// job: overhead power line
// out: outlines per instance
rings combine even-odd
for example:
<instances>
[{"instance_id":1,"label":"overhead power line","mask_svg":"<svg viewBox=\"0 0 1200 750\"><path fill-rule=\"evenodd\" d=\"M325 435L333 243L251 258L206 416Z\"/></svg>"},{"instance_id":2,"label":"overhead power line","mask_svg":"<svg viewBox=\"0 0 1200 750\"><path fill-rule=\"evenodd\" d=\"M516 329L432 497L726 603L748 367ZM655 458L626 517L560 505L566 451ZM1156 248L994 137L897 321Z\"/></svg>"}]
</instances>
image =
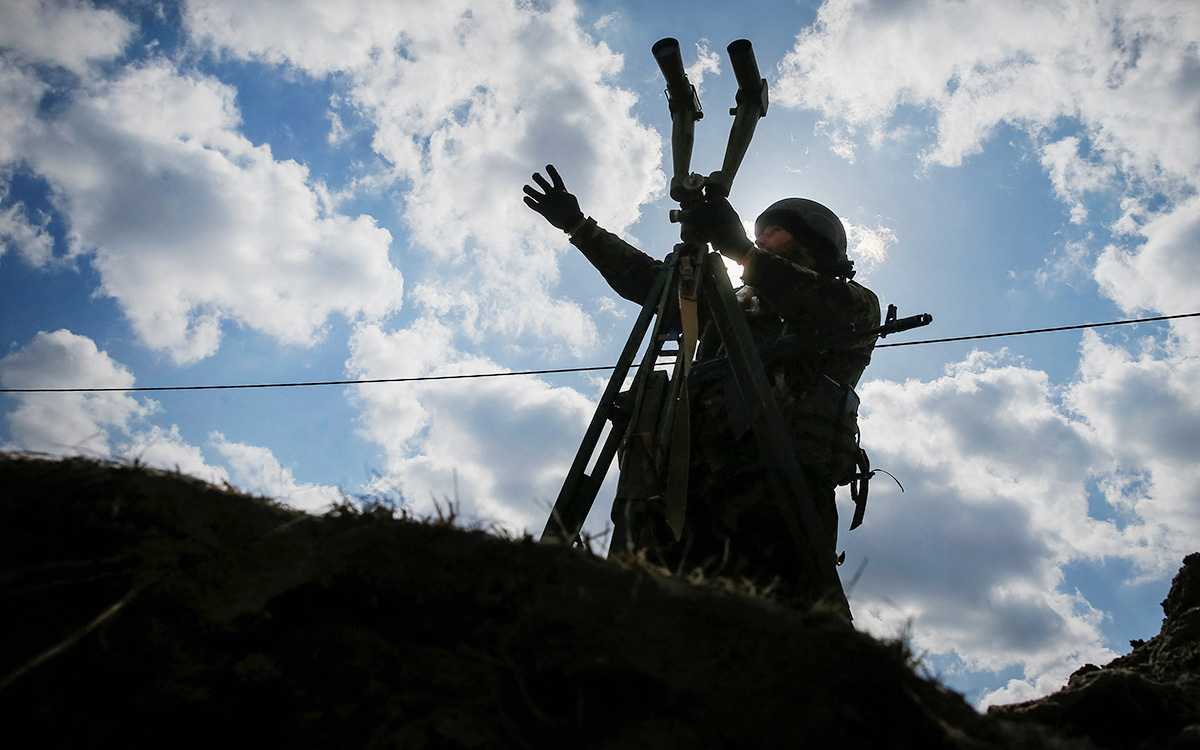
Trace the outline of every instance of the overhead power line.
<instances>
[{"instance_id":1,"label":"overhead power line","mask_svg":"<svg viewBox=\"0 0 1200 750\"><path fill-rule=\"evenodd\" d=\"M77 392L124 392L218 390L323 386L354 385L388 383L402 383L447 380L488 378L512 376L557 374L612 370L615 366L593 366L572 368L447 375L436 375L393 378L266 383L248 384L168 386L90 388L52 388L0 389L0 393Z\"/></svg>"},{"instance_id":2,"label":"overhead power line","mask_svg":"<svg viewBox=\"0 0 1200 750\"><path fill-rule=\"evenodd\" d=\"M578 373L613 370L615 366L590 366L569 368L446 375L436 375L395 378L242 384L124 387L30 388L0 388L0 393L80 393L182 391L250 389L359 385L389 383L403 383L504 377ZM875 348L884 348L945 343L1037 334L1172 320L1195 317L1200 317L1200 312L1191 313L1055 327L912 341L877 344Z\"/></svg>"}]
</instances>

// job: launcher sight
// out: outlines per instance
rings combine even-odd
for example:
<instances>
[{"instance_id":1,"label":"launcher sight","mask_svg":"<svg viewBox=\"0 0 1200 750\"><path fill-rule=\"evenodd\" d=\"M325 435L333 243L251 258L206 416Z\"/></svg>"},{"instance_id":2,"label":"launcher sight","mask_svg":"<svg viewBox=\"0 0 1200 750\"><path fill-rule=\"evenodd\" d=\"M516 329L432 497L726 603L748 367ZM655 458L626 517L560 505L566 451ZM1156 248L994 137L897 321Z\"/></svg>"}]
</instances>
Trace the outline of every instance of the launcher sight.
<instances>
[{"instance_id":1,"label":"launcher sight","mask_svg":"<svg viewBox=\"0 0 1200 750\"><path fill-rule=\"evenodd\" d=\"M672 119L672 150L673 174L670 185L670 196L686 211L699 205L706 194L728 196L735 176L748 148L759 118L765 116L768 105L767 84L759 72L751 42L743 38L728 45L727 50L739 88L736 97L736 106L729 111L734 119L721 169L713 172L707 177L691 172L690 166L694 142L695 122L703 117L701 105L694 86L690 83L684 70L678 40L664 37L651 48L667 84L666 94ZM686 222L686 213L672 211L671 221Z\"/></svg>"}]
</instances>

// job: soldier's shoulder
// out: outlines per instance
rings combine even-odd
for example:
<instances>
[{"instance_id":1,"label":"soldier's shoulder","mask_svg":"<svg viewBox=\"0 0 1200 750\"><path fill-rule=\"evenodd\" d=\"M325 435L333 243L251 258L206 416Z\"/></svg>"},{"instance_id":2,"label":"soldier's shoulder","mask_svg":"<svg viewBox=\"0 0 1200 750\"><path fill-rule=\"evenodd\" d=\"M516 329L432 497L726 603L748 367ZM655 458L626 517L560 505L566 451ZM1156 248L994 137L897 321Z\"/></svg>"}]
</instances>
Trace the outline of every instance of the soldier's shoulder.
<instances>
[{"instance_id":1,"label":"soldier's shoulder","mask_svg":"<svg viewBox=\"0 0 1200 750\"><path fill-rule=\"evenodd\" d=\"M856 312L856 319L861 321L864 326L867 320L872 321L871 325L879 325L881 310L879 299L873 291L859 283L849 279L847 283L850 293L852 304Z\"/></svg>"},{"instance_id":2,"label":"soldier's shoulder","mask_svg":"<svg viewBox=\"0 0 1200 750\"><path fill-rule=\"evenodd\" d=\"M852 295L859 299L872 301L878 307L878 297L871 289L856 281L851 279L846 282Z\"/></svg>"}]
</instances>

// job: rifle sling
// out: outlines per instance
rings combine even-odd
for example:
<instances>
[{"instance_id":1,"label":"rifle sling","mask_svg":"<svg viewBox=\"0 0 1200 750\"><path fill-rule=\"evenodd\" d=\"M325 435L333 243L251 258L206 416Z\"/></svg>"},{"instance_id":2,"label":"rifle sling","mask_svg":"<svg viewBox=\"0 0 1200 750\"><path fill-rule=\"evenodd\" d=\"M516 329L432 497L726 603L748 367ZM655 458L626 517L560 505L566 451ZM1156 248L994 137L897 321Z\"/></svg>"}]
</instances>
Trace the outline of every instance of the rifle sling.
<instances>
[{"instance_id":1,"label":"rifle sling","mask_svg":"<svg viewBox=\"0 0 1200 750\"><path fill-rule=\"evenodd\" d=\"M690 404L688 379L698 340L698 304L696 268L689 256L684 255L680 260L679 305L682 338L679 365L682 371L677 375L683 378L674 415L672 430L665 511L667 524L678 541L681 537L684 525L690 468Z\"/></svg>"}]
</instances>

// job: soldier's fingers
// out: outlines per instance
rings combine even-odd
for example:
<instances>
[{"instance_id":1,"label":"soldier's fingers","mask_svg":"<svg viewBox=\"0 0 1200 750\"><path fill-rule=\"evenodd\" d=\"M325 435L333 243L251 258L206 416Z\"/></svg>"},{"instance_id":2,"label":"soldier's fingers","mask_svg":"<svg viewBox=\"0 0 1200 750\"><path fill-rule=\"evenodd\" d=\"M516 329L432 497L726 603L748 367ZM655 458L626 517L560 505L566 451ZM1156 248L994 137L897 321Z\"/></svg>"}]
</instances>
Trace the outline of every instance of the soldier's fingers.
<instances>
[{"instance_id":1,"label":"soldier's fingers","mask_svg":"<svg viewBox=\"0 0 1200 750\"><path fill-rule=\"evenodd\" d=\"M550 176L556 189L565 190L565 185L561 177L553 165L546 165L546 171Z\"/></svg>"},{"instance_id":2,"label":"soldier's fingers","mask_svg":"<svg viewBox=\"0 0 1200 750\"><path fill-rule=\"evenodd\" d=\"M535 173L533 176L533 180L546 192L552 191L552 187L540 173Z\"/></svg>"},{"instance_id":3,"label":"soldier's fingers","mask_svg":"<svg viewBox=\"0 0 1200 750\"><path fill-rule=\"evenodd\" d=\"M535 189L528 185L524 185L523 190L526 194L528 196L527 201L531 199L536 200L544 199L545 195L536 191Z\"/></svg>"},{"instance_id":4,"label":"soldier's fingers","mask_svg":"<svg viewBox=\"0 0 1200 750\"><path fill-rule=\"evenodd\" d=\"M529 197L525 197L524 202L532 209L541 214L541 210L539 204L533 199Z\"/></svg>"}]
</instances>

